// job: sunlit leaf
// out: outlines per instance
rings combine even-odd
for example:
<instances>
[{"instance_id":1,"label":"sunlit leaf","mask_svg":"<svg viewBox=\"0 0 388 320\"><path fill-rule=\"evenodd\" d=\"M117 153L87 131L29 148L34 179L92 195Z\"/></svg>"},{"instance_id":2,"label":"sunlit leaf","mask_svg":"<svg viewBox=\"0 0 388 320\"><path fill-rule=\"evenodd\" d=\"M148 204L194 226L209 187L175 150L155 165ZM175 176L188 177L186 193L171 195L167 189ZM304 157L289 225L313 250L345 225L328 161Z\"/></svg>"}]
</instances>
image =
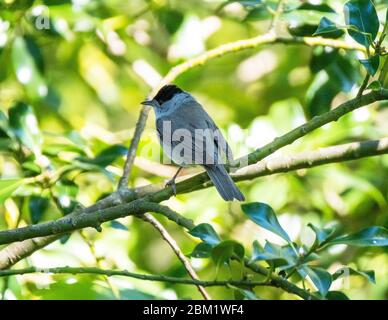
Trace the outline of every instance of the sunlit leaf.
<instances>
[{"instance_id":1,"label":"sunlit leaf","mask_svg":"<svg viewBox=\"0 0 388 320\"><path fill-rule=\"evenodd\" d=\"M235 257L241 261L244 257L245 252L244 248L241 244L236 241L232 240L226 240L221 242L213 248L211 252L211 256L216 265L217 270L217 274L219 269L219 268L226 263L228 263L232 257Z\"/></svg>"},{"instance_id":2,"label":"sunlit leaf","mask_svg":"<svg viewBox=\"0 0 388 320\"><path fill-rule=\"evenodd\" d=\"M189 231L189 235L190 234L195 237L199 238L203 241L213 246L218 244L221 240L217 233L216 232L211 225L206 223L203 223L198 225Z\"/></svg>"},{"instance_id":3,"label":"sunlit leaf","mask_svg":"<svg viewBox=\"0 0 388 320\"><path fill-rule=\"evenodd\" d=\"M189 254L190 257L197 258L206 258L210 257L213 246L211 244L204 242L200 242L202 243L197 244L193 251Z\"/></svg>"},{"instance_id":4,"label":"sunlit leaf","mask_svg":"<svg viewBox=\"0 0 388 320\"><path fill-rule=\"evenodd\" d=\"M319 35L335 31L339 30L338 29L335 23L325 17L323 17L320 21L317 29L314 33L313 35Z\"/></svg>"},{"instance_id":5,"label":"sunlit leaf","mask_svg":"<svg viewBox=\"0 0 388 320\"><path fill-rule=\"evenodd\" d=\"M385 227L375 226L374 227L370 227L362 230L356 233L344 236L337 237L333 239L328 242L329 245L338 244L345 244L349 245L365 247L370 246L388 246L388 231Z\"/></svg>"},{"instance_id":6,"label":"sunlit leaf","mask_svg":"<svg viewBox=\"0 0 388 320\"><path fill-rule=\"evenodd\" d=\"M315 241L318 247L322 245L322 244L326 242L331 238L332 238L335 231L335 228L319 228L310 223L308 225L314 232L316 237Z\"/></svg>"},{"instance_id":7,"label":"sunlit leaf","mask_svg":"<svg viewBox=\"0 0 388 320\"><path fill-rule=\"evenodd\" d=\"M380 82L381 81L376 80L372 82L367 86L367 89L372 90L379 90L382 86Z\"/></svg>"},{"instance_id":8,"label":"sunlit leaf","mask_svg":"<svg viewBox=\"0 0 388 320\"><path fill-rule=\"evenodd\" d=\"M23 179L1 179L0 182L0 204L4 203L4 202L7 198L11 197L13 193L17 190L17 188L23 184Z\"/></svg>"},{"instance_id":9,"label":"sunlit leaf","mask_svg":"<svg viewBox=\"0 0 388 320\"><path fill-rule=\"evenodd\" d=\"M379 67L380 62L380 58L379 55L375 55L367 59L358 60L360 61L360 62L364 67L368 73L369 75L374 76L376 73Z\"/></svg>"},{"instance_id":10,"label":"sunlit leaf","mask_svg":"<svg viewBox=\"0 0 388 320\"><path fill-rule=\"evenodd\" d=\"M356 31L348 29L349 35L356 41L366 47L370 46L372 41L376 38L378 32L379 26L379 22L375 7L371 0L351 0L346 3L344 7L346 25L350 26L354 26L360 31L364 33L370 34L371 38L370 40L366 35Z\"/></svg>"},{"instance_id":11,"label":"sunlit leaf","mask_svg":"<svg viewBox=\"0 0 388 320\"><path fill-rule=\"evenodd\" d=\"M306 266L302 266L301 268L310 278L322 296L325 296L329 290L330 287L332 282L332 276L328 272L321 268Z\"/></svg>"},{"instance_id":12,"label":"sunlit leaf","mask_svg":"<svg viewBox=\"0 0 388 320\"><path fill-rule=\"evenodd\" d=\"M288 235L280 225L278 221L275 213L271 207L264 203L255 202L257 203L253 203L243 204L241 207L244 213L253 221L260 226L278 235L288 242L292 242Z\"/></svg>"}]
</instances>

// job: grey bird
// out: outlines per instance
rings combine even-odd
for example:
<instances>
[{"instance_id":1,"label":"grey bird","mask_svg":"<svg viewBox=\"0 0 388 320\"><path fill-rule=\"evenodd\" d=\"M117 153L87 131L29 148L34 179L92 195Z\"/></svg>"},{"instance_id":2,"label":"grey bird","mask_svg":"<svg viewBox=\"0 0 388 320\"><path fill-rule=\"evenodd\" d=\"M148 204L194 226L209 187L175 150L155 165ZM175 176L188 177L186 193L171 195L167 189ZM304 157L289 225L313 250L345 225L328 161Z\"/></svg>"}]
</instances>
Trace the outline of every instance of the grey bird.
<instances>
[{"instance_id":1,"label":"grey bird","mask_svg":"<svg viewBox=\"0 0 388 320\"><path fill-rule=\"evenodd\" d=\"M231 201L235 199L241 201L245 200L244 196L230 177L225 167L226 163L233 161L233 156L229 146L222 134L212 119L204 109L190 93L184 91L175 85L165 85L159 91L153 99L141 103L153 107L156 117L156 127L159 139L164 151L167 156L180 166L179 170L167 184L172 186L174 193L176 194L175 180L182 168L191 165L202 165L221 196L225 201Z\"/></svg>"}]
</instances>

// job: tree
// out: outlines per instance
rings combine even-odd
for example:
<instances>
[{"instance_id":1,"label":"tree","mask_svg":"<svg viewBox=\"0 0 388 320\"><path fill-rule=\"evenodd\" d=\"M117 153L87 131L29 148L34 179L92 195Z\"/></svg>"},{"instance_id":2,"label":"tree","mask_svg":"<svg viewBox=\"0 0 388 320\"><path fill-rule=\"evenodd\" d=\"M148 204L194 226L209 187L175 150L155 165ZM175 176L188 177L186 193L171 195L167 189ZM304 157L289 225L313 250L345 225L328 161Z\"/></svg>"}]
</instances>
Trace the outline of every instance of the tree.
<instances>
[{"instance_id":1,"label":"tree","mask_svg":"<svg viewBox=\"0 0 388 320\"><path fill-rule=\"evenodd\" d=\"M250 299L261 297L279 298L288 293L303 299L347 299L347 288L335 291L332 284L337 279L355 275L375 283L374 270L359 269L363 256L370 253L387 261L382 247L388 245L386 221L381 215L387 207L387 164L384 157L368 158L388 153L388 138L383 138L385 104L388 99L385 37L388 25L377 12L386 13L384 2L365 0L327 1L317 4L301 1L226 1L220 3L159 4L147 1L143 5L91 2L78 6L68 1L39 1L6 2L0 15L0 57L5 67L0 76L1 80L0 146L1 150L0 211L0 276L3 280L3 298L27 285L12 283L13 275L46 273L57 286L43 292L39 287L29 290L28 297L59 298L67 294L66 274L76 275L78 286L103 279L104 297L128 298L147 297L145 280L160 282L156 295L161 297L164 286L173 289L178 298L201 295L205 299L230 297ZM246 165L231 174L235 181L248 181L243 187L248 199L247 203L227 205L211 194L209 199L192 192L212 187L205 172L181 178L177 186L179 204L173 200L173 189L154 177L170 176L171 167L159 164L160 150L153 152L158 144L153 133L144 135L150 107L134 108L151 85L151 97L166 83L178 82L189 91L197 91L216 100L215 105L234 114L222 123L226 127L231 118L249 130L246 134L235 124L229 126L230 136ZM61 255L62 266L48 267L26 258L59 240L55 250L72 247L88 249L89 265L71 263ZM167 273L163 273L163 256L155 248L161 238L178 258L179 264L167 262ZM116 255L109 257L109 250L115 251L116 246L129 251L124 264L136 263L131 271L122 269ZM123 233L130 244L124 247L116 241L110 243L108 235ZM131 283L135 280L137 290L130 291L114 280L120 275ZM79 289L80 298L98 298L98 290ZM302 220L285 225L282 212ZM132 127L129 150L124 145L129 133L116 130ZM217 209L217 219L210 218L206 206ZM201 214L189 214L190 201ZM347 245L346 249L335 253L329 248ZM193 258L203 264L198 270L192 267ZM137 122L131 121L124 110L133 116L139 113ZM252 33L256 36L243 39L236 35ZM292 234L293 228L305 230L296 236ZM237 230L248 227L252 236ZM271 180L256 178L278 174ZM105 257L99 253L99 244L104 247ZM332 8L340 6L344 12L338 13ZM305 169L336 163L309 171ZM159 80L158 71L166 75ZM206 41L213 29L217 31ZM213 104L209 97L206 106Z\"/></svg>"}]
</instances>

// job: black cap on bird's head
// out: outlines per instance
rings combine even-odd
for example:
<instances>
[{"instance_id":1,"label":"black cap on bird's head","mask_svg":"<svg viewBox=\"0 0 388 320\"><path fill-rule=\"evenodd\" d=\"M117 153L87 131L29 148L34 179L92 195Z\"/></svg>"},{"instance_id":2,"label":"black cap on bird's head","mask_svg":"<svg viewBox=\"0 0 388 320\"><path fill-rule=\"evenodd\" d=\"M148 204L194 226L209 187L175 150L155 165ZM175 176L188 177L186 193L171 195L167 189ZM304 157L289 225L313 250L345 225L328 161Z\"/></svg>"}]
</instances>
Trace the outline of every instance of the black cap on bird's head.
<instances>
[{"instance_id":1,"label":"black cap on bird's head","mask_svg":"<svg viewBox=\"0 0 388 320\"><path fill-rule=\"evenodd\" d=\"M152 100L147 100L141 103L144 104L154 106L154 104L155 100L158 104L160 107L164 102L168 101L174 97L175 95L183 92L184 91L177 86L175 85L164 85L158 92Z\"/></svg>"}]
</instances>

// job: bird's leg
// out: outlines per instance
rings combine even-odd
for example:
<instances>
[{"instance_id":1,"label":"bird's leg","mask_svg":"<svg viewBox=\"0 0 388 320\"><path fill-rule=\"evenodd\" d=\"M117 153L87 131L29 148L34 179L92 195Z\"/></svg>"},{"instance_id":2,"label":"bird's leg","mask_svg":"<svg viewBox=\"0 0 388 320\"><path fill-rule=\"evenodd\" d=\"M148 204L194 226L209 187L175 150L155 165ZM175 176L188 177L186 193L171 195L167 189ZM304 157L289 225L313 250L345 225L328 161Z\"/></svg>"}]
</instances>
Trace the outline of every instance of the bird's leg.
<instances>
[{"instance_id":1,"label":"bird's leg","mask_svg":"<svg viewBox=\"0 0 388 320\"><path fill-rule=\"evenodd\" d=\"M169 180L166 184L166 188L167 186L171 186L173 190L174 195L176 196L177 192L176 191L176 185L175 181L180 172L183 168L184 167L179 167L179 168L172 178L173 179Z\"/></svg>"}]
</instances>

